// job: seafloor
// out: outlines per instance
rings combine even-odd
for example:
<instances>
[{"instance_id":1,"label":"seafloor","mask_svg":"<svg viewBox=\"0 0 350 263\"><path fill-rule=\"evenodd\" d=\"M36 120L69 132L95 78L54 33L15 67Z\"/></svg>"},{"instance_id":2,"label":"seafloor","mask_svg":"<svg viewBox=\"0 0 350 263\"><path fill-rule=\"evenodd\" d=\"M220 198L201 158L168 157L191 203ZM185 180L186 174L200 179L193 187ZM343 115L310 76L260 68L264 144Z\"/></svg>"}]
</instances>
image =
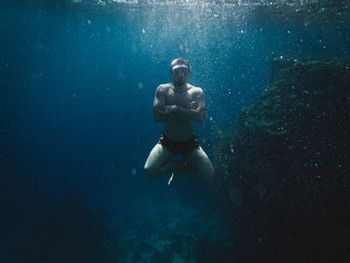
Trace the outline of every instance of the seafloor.
<instances>
[{"instance_id":1,"label":"seafloor","mask_svg":"<svg viewBox=\"0 0 350 263\"><path fill-rule=\"evenodd\" d=\"M208 211L203 211L203 208L195 207L174 201L174 202L158 206L153 209L137 206L133 207L129 207L131 214L127 213L122 217L111 218L108 222L110 233L118 237L116 241L118 254L118 262L125 263L142 262L146 263L163 262L176 263L213 262L217 256L217 250L224 249L228 250L232 249L232 244L229 243L228 234L220 217L215 213ZM223 262L231 262L227 260Z\"/></svg>"}]
</instances>

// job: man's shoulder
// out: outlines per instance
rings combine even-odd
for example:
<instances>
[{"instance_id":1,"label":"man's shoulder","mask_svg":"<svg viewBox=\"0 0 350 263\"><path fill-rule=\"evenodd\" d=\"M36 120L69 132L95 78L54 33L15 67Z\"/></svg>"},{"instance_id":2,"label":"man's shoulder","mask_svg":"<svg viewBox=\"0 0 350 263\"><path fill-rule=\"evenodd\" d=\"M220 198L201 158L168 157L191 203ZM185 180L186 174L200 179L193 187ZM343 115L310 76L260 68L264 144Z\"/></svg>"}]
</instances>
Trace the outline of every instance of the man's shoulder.
<instances>
[{"instance_id":1,"label":"man's shoulder","mask_svg":"<svg viewBox=\"0 0 350 263\"><path fill-rule=\"evenodd\" d=\"M201 87L196 86L189 84L188 83L189 90L190 92L195 94L199 94L203 93L203 91Z\"/></svg>"},{"instance_id":2,"label":"man's shoulder","mask_svg":"<svg viewBox=\"0 0 350 263\"><path fill-rule=\"evenodd\" d=\"M161 92L164 91L168 90L168 89L173 87L171 83L163 83L165 84L161 84L157 87L157 91Z\"/></svg>"}]
</instances>

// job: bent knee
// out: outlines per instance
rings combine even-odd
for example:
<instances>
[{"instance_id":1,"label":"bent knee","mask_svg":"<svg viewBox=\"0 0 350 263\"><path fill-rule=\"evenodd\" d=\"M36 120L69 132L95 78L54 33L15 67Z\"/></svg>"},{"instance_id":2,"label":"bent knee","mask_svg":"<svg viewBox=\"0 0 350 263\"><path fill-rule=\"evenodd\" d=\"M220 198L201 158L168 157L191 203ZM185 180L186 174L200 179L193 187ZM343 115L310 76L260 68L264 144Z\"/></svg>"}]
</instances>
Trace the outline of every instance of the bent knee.
<instances>
[{"instance_id":1,"label":"bent knee","mask_svg":"<svg viewBox=\"0 0 350 263\"><path fill-rule=\"evenodd\" d=\"M145 175L151 178L156 177L158 174L158 170L150 166L145 165L144 167L144 171Z\"/></svg>"},{"instance_id":2,"label":"bent knee","mask_svg":"<svg viewBox=\"0 0 350 263\"><path fill-rule=\"evenodd\" d=\"M209 168L211 169L207 169L201 172L200 177L204 179L205 181L209 182L213 181L215 177L215 173L213 168Z\"/></svg>"}]
</instances>

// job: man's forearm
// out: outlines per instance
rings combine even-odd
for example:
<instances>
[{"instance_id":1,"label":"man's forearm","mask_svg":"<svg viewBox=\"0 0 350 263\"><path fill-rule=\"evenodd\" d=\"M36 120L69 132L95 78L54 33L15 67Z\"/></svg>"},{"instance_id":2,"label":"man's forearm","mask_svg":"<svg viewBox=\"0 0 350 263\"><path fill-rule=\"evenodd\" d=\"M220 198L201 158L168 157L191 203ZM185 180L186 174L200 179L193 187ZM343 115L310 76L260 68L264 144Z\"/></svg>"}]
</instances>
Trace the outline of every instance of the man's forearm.
<instances>
[{"instance_id":1,"label":"man's forearm","mask_svg":"<svg viewBox=\"0 0 350 263\"><path fill-rule=\"evenodd\" d=\"M174 113L179 117L184 119L188 121L198 122L202 122L204 120L204 116L203 112L198 111L198 110L182 108L183 107L177 107L175 112Z\"/></svg>"}]
</instances>

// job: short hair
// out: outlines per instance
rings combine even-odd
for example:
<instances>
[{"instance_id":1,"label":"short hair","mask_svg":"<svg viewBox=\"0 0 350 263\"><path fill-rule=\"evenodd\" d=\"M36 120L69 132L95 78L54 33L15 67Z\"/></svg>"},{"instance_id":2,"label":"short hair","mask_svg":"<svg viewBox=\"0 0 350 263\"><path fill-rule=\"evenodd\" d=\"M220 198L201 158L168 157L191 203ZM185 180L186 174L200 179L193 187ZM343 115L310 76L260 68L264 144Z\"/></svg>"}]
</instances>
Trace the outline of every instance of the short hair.
<instances>
[{"instance_id":1,"label":"short hair","mask_svg":"<svg viewBox=\"0 0 350 263\"><path fill-rule=\"evenodd\" d=\"M184 59L186 58L180 57L176 57L175 60L174 58L170 64L169 68L170 72L174 66L178 64L184 64L188 66L190 73L191 71L191 67L188 61L189 60Z\"/></svg>"}]
</instances>

